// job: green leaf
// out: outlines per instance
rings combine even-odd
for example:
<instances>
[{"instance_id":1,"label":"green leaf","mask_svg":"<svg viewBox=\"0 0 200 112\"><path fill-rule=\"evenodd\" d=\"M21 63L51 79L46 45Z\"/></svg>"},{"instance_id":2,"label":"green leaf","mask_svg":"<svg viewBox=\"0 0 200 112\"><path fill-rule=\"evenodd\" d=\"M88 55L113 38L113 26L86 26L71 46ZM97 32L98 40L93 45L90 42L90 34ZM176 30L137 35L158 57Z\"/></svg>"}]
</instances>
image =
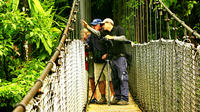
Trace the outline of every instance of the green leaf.
<instances>
[{"instance_id":1,"label":"green leaf","mask_svg":"<svg viewBox=\"0 0 200 112\"><path fill-rule=\"evenodd\" d=\"M55 32L59 34L63 32L59 29L55 27L54 27L50 29L51 32Z\"/></svg>"},{"instance_id":2,"label":"green leaf","mask_svg":"<svg viewBox=\"0 0 200 112\"><path fill-rule=\"evenodd\" d=\"M12 24L12 26L14 29L15 31L17 27L16 28L16 24Z\"/></svg>"},{"instance_id":3,"label":"green leaf","mask_svg":"<svg viewBox=\"0 0 200 112\"><path fill-rule=\"evenodd\" d=\"M43 14L44 16L45 12L40 3L39 0L28 0L29 6L32 14L34 15Z\"/></svg>"},{"instance_id":4,"label":"green leaf","mask_svg":"<svg viewBox=\"0 0 200 112\"><path fill-rule=\"evenodd\" d=\"M38 41L36 43L37 48L41 47L40 46L40 40L42 39L38 39Z\"/></svg>"},{"instance_id":5,"label":"green leaf","mask_svg":"<svg viewBox=\"0 0 200 112\"><path fill-rule=\"evenodd\" d=\"M44 13L44 10L41 5L39 1L40 0L31 0L33 1L35 5L34 5L36 10L41 11L39 12Z\"/></svg>"},{"instance_id":6,"label":"green leaf","mask_svg":"<svg viewBox=\"0 0 200 112\"><path fill-rule=\"evenodd\" d=\"M13 10L11 11L16 11L18 9L19 1L20 0L8 0L8 6Z\"/></svg>"},{"instance_id":7,"label":"green leaf","mask_svg":"<svg viewBox=\"0 0 200 112\"><path fill-rule=\"evenodd\" d=\"M30 36L31 38L34 34L34 32L30 32Z\"/></svg>"},{"instance_id":8,"label":"green leaf","mask_svg":"<svg viewBox=\"0 0 200 112\"><path fill-rule=\"evenodd\" d=\"M64 22L67 23L69 21L67 19L61 16L57 15L55 15L55 17Z\"/></svg>"},{"instance_id":9,"label":"green leaf","mask_svg":"<svg viewBox=\"0 0 200 112\"><path fill-rule=\"evenodd\" d=\"M3 56L3 53L0 49L0 56Z\"/></svg>"},{"instance_id":10,"label":"green leaf","mask_svg":"<svg viewBox=\"0 0 200 112\"><path fill-rule=\"evenodd\" d=\"M42 43L44 46L46 50L50 55L52 51L49 46L49 45L45 39L43 35L41 35L39 36L42 42Z\"/></svg>"},{"instance_id":11,"label":"green leaf","mask_svg":"<svg viewBox=\"0 0 200 112\"><path fill-rule=\"evenodd\" d=\"M12 6L14 12L15 11L18 9L19 1L20 0L12 0L13 2L13 8Z\"/></svg>"}]
</instances>

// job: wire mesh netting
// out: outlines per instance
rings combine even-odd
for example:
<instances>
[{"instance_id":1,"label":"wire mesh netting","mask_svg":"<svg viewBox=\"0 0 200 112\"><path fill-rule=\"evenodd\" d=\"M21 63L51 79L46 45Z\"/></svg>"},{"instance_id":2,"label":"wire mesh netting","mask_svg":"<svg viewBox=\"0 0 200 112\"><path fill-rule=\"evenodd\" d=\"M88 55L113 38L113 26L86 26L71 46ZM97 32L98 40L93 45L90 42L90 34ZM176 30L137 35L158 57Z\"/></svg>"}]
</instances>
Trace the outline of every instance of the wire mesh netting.
<instances>
[{"instance_id":1,"label":"wire mesh netting","mask_svg":"<svg viewBox=\"0 0 200 112\"><path fill-rule=\"evenodd\" d=\"M34 98L31 102L27 107L27 111L30 112L82 112L87 102L87 93L88 77L86 73L85 72L85 54L84 47L83 43L79 40L74 40L68 45L66 44L64 48L61 52L59 57L58 64L59 65L61 65L57 67L55 63L53 68L56 72L49 75L45 80L42 89L43 93L44 92L41 96Z\"/></svg>"},{"instance_id":2,"label":"wire mesh netting","mask_svg":"<svg viewBox=\"0 0 200 112\"><path fill-rule=\"evenodd\" d=\"M132 55L132 63L129 75L129 80L130 88L132 93L136 98L139 102L142 107L147 111L162 112L166 111L167 112L196 112L200 111L200 90L199 85L200 87L199 64L200 58L199 54L200 48L199 46L196 50L192 44L183 42L176 40L169 40L159 39L161 40L156 40L149 42L145 44L136 44L134 48L128 49Z\"/></svg>"}]
</instances>

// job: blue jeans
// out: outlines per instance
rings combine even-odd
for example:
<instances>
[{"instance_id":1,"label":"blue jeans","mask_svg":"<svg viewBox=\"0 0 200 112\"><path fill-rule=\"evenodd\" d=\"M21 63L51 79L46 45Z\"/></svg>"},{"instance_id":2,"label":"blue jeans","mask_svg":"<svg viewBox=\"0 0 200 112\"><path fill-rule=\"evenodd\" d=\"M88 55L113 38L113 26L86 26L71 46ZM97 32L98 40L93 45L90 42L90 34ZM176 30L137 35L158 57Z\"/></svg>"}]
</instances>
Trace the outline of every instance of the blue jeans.
<instances>
[{"instance_id":1,"label":"blue jeans","mask_svg":"<svg viewBox=\"0 0 200 112\"><path fill-rule=\"evenodd\" d=\"M129 95L128 80L127 64L127 59L124 57L120 57L114 60L113 58L112 61L111 65L112 71L111 75L112 79L112 82L115 93L115 95L117 98L117 100L122 100L129 101Z\"/></svg>"}]
</instances>

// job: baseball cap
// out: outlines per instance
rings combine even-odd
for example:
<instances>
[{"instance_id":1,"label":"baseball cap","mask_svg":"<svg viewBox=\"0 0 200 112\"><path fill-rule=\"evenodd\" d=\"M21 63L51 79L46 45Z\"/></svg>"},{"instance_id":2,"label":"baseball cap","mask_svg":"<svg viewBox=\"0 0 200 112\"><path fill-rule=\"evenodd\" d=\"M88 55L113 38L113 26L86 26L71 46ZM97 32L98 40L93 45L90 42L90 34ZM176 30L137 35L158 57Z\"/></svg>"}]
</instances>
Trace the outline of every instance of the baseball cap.
<instances>
[{"instance_id":1,"label":"baseball cap","mask_svg":"<svg viewBox=\"0 0 200 112\"><path fill-rule=\"evenodd\" d=\"M102 24L107 23L110 23L114 25L114 23L112 19L108 18L107 18L103 20L104 21L100 23Z\"/></svg>"},{"instance_id":2,"label":"baseball cap","mask_svg":"<svg viewBox=\"0 0 200 112\"><path fill-rule=\"evenodd\" d=\"M91 23L91 25L96 25L101 23L103 21L100 19L94 19Z\"/></svg>"}]
</instances>

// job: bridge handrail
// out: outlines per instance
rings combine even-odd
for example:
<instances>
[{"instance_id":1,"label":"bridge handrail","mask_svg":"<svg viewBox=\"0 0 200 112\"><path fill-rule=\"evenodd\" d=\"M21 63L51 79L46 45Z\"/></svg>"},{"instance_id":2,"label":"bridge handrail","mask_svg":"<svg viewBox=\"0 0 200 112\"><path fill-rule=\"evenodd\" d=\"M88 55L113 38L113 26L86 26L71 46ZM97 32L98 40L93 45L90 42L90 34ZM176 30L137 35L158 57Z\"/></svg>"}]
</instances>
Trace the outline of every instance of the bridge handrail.
<instances>
[{"instance_id":1,"label":"bridge handrail","mask_svg":"<svg viewBox=\"0 0 200 112\"><path fill-rule=\"evenodd\" d=\"M200 34L198 33L187 25L186 25L184 21L180 20L169 8L161 1L163 0L159 0L159 1L169 14L177 21L190 32L198 38L200 38Z\"/></svg>"},{"instance_id":2,"label":"bridge handrail","mask_svg":"<svg viewBox=\"0 0 200 112\"><path fill-rule=\"evenodd\" d=\"M61 49L63 46L67 38L69 30L70 30L70 26L73 21L72 17L76 14L75 10L76 6L78 6L77 0L74 0L70 14L67 25L61 39L59 44L54 54L48 63L46 67L40 77L36 82L35 84L28 93L19 104L16 105L14 110L12 111L15 112L22 112L26 110L26 106L31 100L35 95L40 88L42 87L43 81L46 77L47 75L50 71L53 66L53 64L56 60L58 57L60 53Z\"/></svg>"}]
</instances>

